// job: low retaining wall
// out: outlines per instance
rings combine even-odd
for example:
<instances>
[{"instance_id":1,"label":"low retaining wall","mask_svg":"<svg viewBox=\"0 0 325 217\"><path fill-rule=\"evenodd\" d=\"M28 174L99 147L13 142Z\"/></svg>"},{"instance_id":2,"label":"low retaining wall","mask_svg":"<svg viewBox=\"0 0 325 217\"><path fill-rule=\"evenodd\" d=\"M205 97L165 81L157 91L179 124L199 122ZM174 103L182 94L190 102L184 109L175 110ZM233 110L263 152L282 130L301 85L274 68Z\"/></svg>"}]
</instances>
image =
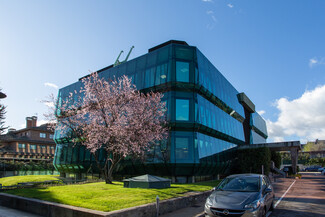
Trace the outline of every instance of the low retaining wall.
<instances>
[{"instance_id":1,"label":"low retaining wall","mask_svg":"<svg viewBox=\"0 0 325 217\"><path fill-rule=\"evenodd\" d=\"M156 217L156 204L152 203L143 205L110 212L105 212L93 210L51 202L17 196L3 193L0 193L0 206L4 206L48 217L122 217ZM159 205L159 213L160 215L174 211L183 208L191 206L195 204L203 201L210 195L211 191L207 191L205 192L193 192L187 193L185 197L174 198L167 200L161 201Z\"/></svg>"}]
</instances>

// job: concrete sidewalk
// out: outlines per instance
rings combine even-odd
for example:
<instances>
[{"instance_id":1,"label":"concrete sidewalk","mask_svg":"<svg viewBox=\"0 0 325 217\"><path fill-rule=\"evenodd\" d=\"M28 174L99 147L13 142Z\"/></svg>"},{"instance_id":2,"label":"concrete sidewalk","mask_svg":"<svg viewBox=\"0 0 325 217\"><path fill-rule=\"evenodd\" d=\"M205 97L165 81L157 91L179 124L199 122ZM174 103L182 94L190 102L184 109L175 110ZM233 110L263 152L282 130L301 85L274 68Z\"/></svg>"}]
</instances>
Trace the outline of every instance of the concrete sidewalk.
<instances>
[{"instance_id":1,"label":"concrete sidewalk","mask_svg":"<svg viewBox=\"0 0 325 217\"><path fill-rule=\"evenodd\" d=\"M0 206L0 217L41 217L41 216L25 212L14 209L12 209L5 207Z\"/></svg>"},{"instance_id":2,"label":"concrete sidewalk","mask_svg":"<svg viewBox=\"0 0 325 217\"><path fill-rule=\"evenodd\" d=\"M181 217L203 217L204 215L204 210L205 200L204 202L196 204L193 206L185 208L178 210L175 211L167 214L161 215L159 216L162 217L176 217L174 216Z\"/></svg>"}]
</instances>

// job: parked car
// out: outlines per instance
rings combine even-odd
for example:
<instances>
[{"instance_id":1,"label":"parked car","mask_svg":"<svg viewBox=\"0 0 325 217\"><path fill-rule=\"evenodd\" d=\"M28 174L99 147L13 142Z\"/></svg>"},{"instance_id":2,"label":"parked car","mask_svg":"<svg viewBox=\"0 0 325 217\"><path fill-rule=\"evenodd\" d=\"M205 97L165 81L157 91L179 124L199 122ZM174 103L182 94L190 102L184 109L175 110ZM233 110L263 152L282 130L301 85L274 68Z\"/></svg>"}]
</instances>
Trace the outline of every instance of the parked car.
<instances>
[{"instance_id":1,"label":"parked car","mask_svg":"<svg viewBox=\"0 0 325 217\"><path fill-rule=\"evenodd\" d=\"M318 168L318 172L322 172L325 168L325 167L320 167L322 168Z\"/></svg>"},{"instance_id":2,"label":"parked car","mask_svg":"<svg viewBox=\"0 0 325 217\"><path fill-rule=\"evenodd\" d=\"M291 175L292 171L292 166L284 166L282 170L284 171L282 172L290 173Z\"/></svg>"},{"instance_id":3,"label":"parked car","mask_svg":"<svg viewBox=\"0 0 325 217\"><path fill-rule=\"evenodd\" d=\"M325 175L325 168L321 173L321 175Z\"/></svg>"},{"instance_id":4,"label":"parked car","mask_svg":"<svg viewBox=\"0 0 325 217\"><path fill-rule=\"evenodd\" d=\"M264 217L269 210L273 210L274 206L274 191L271 183L268 177L264 175L256 174L239 174L226 177L213 191L206 201L205 206L205 217L227 216Z\"/></svg>"},{"instance_id":5,"label":"parked car","mask_svg":"<svg viewBox=\"0 0 325 217\"><path fill-rule=\"evenodd\" d=\"M317 172L320 167L321 169L321 166L312 166L305 168L305 171L308 172Z\"/></svg>"}]
</instances>

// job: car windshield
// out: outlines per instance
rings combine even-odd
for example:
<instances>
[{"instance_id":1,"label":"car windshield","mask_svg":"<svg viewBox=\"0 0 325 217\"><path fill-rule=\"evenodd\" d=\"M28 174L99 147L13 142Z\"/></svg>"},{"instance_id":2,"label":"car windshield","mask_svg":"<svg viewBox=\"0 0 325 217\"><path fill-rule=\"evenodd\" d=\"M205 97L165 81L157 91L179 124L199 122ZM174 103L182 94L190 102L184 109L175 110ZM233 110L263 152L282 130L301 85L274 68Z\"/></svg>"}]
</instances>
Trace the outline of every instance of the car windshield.
<instances>
[{"instance_id":1,"label":"car windshield","mask_svg":"<svg viewBox=\"0 0 325 217\"><path fill-rule=\"evenodd\" d=\"M259 191L260 187L260 178L258 177L238 176L240 177L233 177L224 179L217 188L217 190L231 191L250 192L255 192Z\"/></svg>"}]
</instances>

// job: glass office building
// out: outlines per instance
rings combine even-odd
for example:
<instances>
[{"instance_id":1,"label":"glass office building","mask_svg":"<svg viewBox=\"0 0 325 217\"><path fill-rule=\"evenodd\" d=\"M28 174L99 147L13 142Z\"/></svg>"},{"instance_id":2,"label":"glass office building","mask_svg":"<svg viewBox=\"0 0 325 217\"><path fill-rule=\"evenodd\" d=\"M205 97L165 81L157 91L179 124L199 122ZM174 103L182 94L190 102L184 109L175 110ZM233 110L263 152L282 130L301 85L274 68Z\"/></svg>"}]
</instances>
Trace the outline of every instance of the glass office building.
<instances>
[{"instance_id":1,"label":"glass office building","mask_svg":"<svg viewBox=\"0 0 325 217\"><path fill-rule=\"evenodd\" d=\"M168 139L148 152L145 162L128 158L118 165L116 174L126 176L141 175L146 173L170 177L177 182L187 182L198 181L204 178L211 177L226 173L234 157L234 153L239 145L262 143L266 143L267 133L265 121L255 111L255 106L244 93L239 93L208 59L195 46L190 46L185 42L172 40L152 48L144 55L116 66L112 65L98 71L100 77L110 79L124 75L130 76L138 89L144 92L157 91L164 93L163 99L166 103L167 109L167 116L171 131ZM84 173L91 169L95 169L95 165L89 152L83 146L74 146L68 137L58 130L55 131L55 139L57 146L54 162L55 167L61 172ZM79 81L59 90L59 103L71 93L81 88L82 83L80 78ZM106 154L101 150L100 160L104 160Z\"/></svg>"}]
</instances>

